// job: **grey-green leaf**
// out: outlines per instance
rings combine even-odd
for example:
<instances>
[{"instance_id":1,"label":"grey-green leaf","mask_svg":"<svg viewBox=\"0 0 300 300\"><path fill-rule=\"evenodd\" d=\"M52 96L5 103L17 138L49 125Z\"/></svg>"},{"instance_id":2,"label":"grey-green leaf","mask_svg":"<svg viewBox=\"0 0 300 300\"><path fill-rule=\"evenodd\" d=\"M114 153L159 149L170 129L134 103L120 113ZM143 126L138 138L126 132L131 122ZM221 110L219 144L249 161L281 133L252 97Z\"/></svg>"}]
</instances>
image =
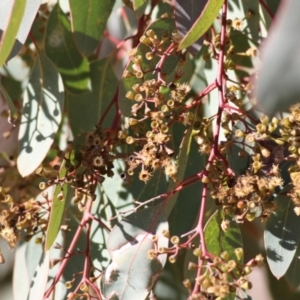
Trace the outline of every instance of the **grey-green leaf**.
<instances>
[{"instance_id":1,"label":"grey-green leaf","mask_svg":"<svg viewBox=\"0 0 300 300\"><path fill-rule=\"evenodd\" d=\"M18 138L19 140L19 153L17 161L18 170L22 176L26 176L30 174L41 164L53 142L62 118L62 114L64 102L62 79L51 61L41 53L37 58L33 67L28 85L27 86L24 97L23 110Z\"/></svg>"},{"instance_id":2,"label":"grey-green leaf","mask_svg":"<svg viewBox=\"0 0 300 300\"><path fill-rule=\"evenodd\" d=\"M296 252L300 239L300 231L294 229L300 227L300 219L293 210L293 202L289 197L282 195L278 195L275 200L276 202L276 210L271 215L267 222L264 236L267 259L270 269L274 276L278 279L284 275L288 269Z\"/></svg>"},{"instance_id":3,"label":"grey-green leaf","mask_svg":"<svg viewBox=\"0 0 300 300\"><path fill-rule=\"evenodd\" d=\"M163 206L160 204L153 207L148 208L132 214L125 218L114 227L107 241L107 247L111 256L112 262L107 268L101 279L102 293L109 299L115 298L120 300L145 299L163 268L164 262L160 256L150 259L147 255L150 250L154 248L154 243L151 236L156 235L158 238L157 247L167 247L169 240L162 235L162 231L168 229L165 213Z\"/></svg>"}]
</instances>

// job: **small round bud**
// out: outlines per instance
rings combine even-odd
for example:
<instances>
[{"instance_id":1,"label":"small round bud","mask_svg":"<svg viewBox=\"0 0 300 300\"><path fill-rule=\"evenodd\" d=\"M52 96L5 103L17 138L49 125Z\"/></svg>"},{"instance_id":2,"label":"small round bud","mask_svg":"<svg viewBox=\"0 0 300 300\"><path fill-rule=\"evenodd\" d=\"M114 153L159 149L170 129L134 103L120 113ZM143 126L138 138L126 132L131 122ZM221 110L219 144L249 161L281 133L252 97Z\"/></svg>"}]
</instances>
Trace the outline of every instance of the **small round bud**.
<instances>
[{"instance_id":1,"label":"small round bud","mask_svg":"<svg viewBox=\"0 0 300 300\"><path fill-rule=\"evenodd\" d=\"M176 262L176 256L175 255L171 255L171 257L170 255L168 259L169 261L169 262L173 264L174 263Z\"/></svg>"},{"instance_id":2,"label":"small round bud","mask_svg":"<svg viewBox=\"0 0 300 300\"><path fill-rule=\"evenodd\" d=\"M39 188L40 190L44 190L46 187L46 183L44 182L40 182L39 184Z\"/></svg>"},{"instance_id":3,"label":"small round bud","mask_svg":"<svg viewBox=\"0 0 300 300\"><path fill-rule=\"evenodd\" d=\"M126 138L126 143L129 144L133 144L135 141L133 137L129 136Z\"/></svg>"},{"instance_id":4,"label":"small round bud","mask_svg":"<svg viewBox=\"0 0 300 300\"><path fill-rule=\"evenodd\" d=\"M171 243L175 245L178 245L180 242L180 240L178 236L172 236L170 240Z\"/></svg>"}]
</instances>

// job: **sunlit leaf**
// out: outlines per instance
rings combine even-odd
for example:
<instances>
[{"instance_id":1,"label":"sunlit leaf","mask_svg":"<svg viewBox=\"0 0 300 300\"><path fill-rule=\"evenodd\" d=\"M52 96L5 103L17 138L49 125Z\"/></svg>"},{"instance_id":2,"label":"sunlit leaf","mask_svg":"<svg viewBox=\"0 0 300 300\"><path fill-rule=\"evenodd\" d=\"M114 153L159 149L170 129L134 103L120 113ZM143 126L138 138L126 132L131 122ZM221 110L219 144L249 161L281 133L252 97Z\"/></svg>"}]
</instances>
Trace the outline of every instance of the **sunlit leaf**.
<instances>
[{"instance_id":1,"label":"sunlit leaf","mask_svg":"<svg viewBox=\"0 0 300 300\"><path fill-rule=\"evenodd\" d=\"M201 14L194 23L190 30L189 31L183 38L178 47L179 49L183 49L188 47L197 41L209 28L212 24L218 14L221 7L224 1L225 0L209 0L203 10Z\"/></svg>"},{"instance_id":2,"label":"sunlit leaf","mask_svg":"<svg viewBox=\"0 0 300 300\"><path fill-rule=\"evenodd\" d=\"M152 238L155 234L158 238L158 247L167 247L169 240L162 235L162 231L168 229L165 213L161 204L158 205L141 210L126 217L114 227L108 238L107 245L112 261L112 262L106 269L101 280L103 294L107 297L117 296L119 300L132 299L145 299L162 270L163 266L160 256L150 259L147 256L150 250L155 248Z\"/></svg>"},{"instance_id":3,"label":"sunlit leaf","mask_svg":"<svg viewBox=\"0 0 300 300\"><path fill-rule=\"evenodd\" d=\"M267 222L264 236L267 259L270 269L274 276L278 279L284 275L288 269L295 255L300 239L300 231L294 229L300 227L300 218L295 213L293 209L293 202L289 197L282 195L278 195L276 198L276 208L268 219Z\"/></svg>"},{"instance_id":4,"label":"sunlit leaf","mask_svg":"<svg viewBox=\"0 0 300 300\"><path fill-rule=\"evenodd\" d=\"M140 18L144 13L146 8L149 1L150 0L133 0L133 8L135 12L137 17Z\"/></svg>"},{"instance_id":5,"label":"sunlit leaf","mask_svg":"<svg viewBox=\"0 0 300 300\"><path fill-rule=\"evenodd\" d=\"M1 10L0 18L3 13L4 17L8 15L10 16L9 23L6 21L8 23L8 27L0 28L3 32L0 41L0 68L8 58L14 45L16 41L15 36L16 38L24 14L26 5L26 1L22 0L14 0L12 8L7 0L0 4L0 12Z\"/></svg>"},{"instance_id":6,"label":"sunlit leaf","mask_svg":"<svg viewBox=\"0 0 300 300\"><path fill-rule=\"evenodd\" d=\"M41 54L36 59L31 73L29 82L26 89L24 97L23 110L19 133L19 155L17 161L18 170L22 176L26 176L32 173L41 163L47 154L49 149L52 144L61 121L64 102L63 95L63 86L61 78L54 66L48 58Z\"/></svg>"},{"instance_id":7,"label":"sunlit leaf","mask_svg":"<svg viewBox=\"0 0 300 300\"><path fill-rule=\"evenodd\" d=\"M64 185L63 187L60 185L56 185L53 196L53 202L50 213L49 225L48 225L46 234L45 249L47 252L51 248L59 232L63 217L65 210L66 204L70 202L73 192L69 185ZM65 167L65 160L61 166L59 174L59 178L63 178L67 175L67 170Z\"/></svg>"},{"instance_id":8,"label":"sunlit leaf","mask_svg":"<svg viewBox=\"0 0 300 300\"><path fill-rule=\"evenodd\" d=\"M88 88L89 67L88 60L82 57L78 51L73 39L70 22L67 17L57 4L53 9L49 17L45 35L45 51L47 56L53 61L62 77L67 90L73 93L79 93L84 91Z\"/></svg>"},{"instance_id":9,"label":"sunlit leaf","mask_svg":"<svg viewBox=\"0 0 300 300\"><path fill-rule=\"evenodd\" d=\"M72 28L76 44L80 52L85 56L91 55L96 48L103 37L103 33L106 27L107 20L110 15L115 2L111 0L84 0L86 1L78 0L69 0L71 12Z\"/></svg>"}]
</instances>

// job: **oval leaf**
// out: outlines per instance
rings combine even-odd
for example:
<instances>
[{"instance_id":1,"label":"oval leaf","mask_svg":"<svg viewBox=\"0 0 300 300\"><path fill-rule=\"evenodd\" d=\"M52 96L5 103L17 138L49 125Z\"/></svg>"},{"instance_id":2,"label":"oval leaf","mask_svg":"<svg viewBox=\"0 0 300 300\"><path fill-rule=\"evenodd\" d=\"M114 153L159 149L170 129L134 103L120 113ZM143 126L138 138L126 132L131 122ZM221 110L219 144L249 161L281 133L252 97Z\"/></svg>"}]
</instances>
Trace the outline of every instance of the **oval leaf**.
<instances>
[{"instance_id":1,"label":"oval leaf","mask_svg":"<svg viewBox=\"0 0 300 300\"><path fill-rule=\"evenodd\" d=\"M79 93L84 91L87 89L89 80L88 78L89 72L89 67L87 59L82 57L77 49L73 39L70 23L68 18L62 11L57 4L53 9L49 17L45 35L45 49L47 56L51 59L58 69L63 79L65 87L72 93Z\"/></svg>"},{"instance_id":2,"label":"oval leaf","mask_svg":"<svg viewBox=\"0 0 300 300\"><path fill-rule=\"evenodd\" d=\"M293 205L292 201L289 197L282 195L278 195L276 198L276 210L271 215L267 222L264 236L267 259L270 269L274 276L278 279L284 275L288 269L294 257L300 238L300 231L294 229L300 227L300 219L293 210Z\"/></svg>"},{"instance_id":3,"label":"oval leaf","mask_svg":"<svg viewBox=\"0 0 300 300\"><path fill-rule=\"evenodd\" d=\"M300 64L299 39L299 33L298 29L300 25L300 21L298 13L300 10L300 1L294 0L289 1L283 1L279 9L278 16L272 26L264 48L263 47L262 63L260 73L256 85L256 89L255 93L258 100L258 103L267 114L272 115L277 111L287 110L293 104L299 102L300 88L299 80L300 76Z\"/></svg>"},{"instance_id":4,"label":"oval leaf","mask_svg":"<svg viewBox=\"0 0 300 300\"><path fill-rule=\"evenodd\" d=\"M63 87L61 78L54 66L48 58L41 54L37 58L33 67L29 82L26 89L24 97L23 110L18 138L19 140L19 155L17 161L18 170L22 176L26 176L32 173L41 163L47 154L53 142L62 117L63 103Z\"/></svg>"},{"instance_id":5,"label":"oval leaf","mask_svg":"<svg viewBox=\"0 0 300 300\"><path fill-rule=\"evenodd\" d=\"M174 10L176 25L178 31L181 36L185 36L189 30L196 21L199 16L202 12L207 3L208 0L174 0ZM191 53L195 55L200 49L203 43L203 38L201 38L196 41L188 48Z\"/></svg>"},{"instance_id":6,"label":"oval leaf","mask_svg":"<svg viewBox=\"0 0 300 300\"><path fill-rule=\"evenodd\" d=\"M78 0L69 1L70 5L71 13L72 29L74 36L76 44L79 50L84 56L88 56L92 54L102 39L104 31L106 27L107 20L110 15L115 2L110 0L84 0L86 1Z\"/></svg>"},{"instance_id":7,"label":"oval leaf","mask_svg":"<svg viewBox=\"0 0 300 300\"><path fill-rule=\"evenodd\" d=\"M189 31L184 37L180 43L178 47L181 50L190 46L198 40L209 28L210 27L217 16L220 9L224 1L225 0L209 0L203 10L201 14L195 22L192 27Z\"/></svg>"},{"instance_id":8,"label":"oval leaf","mask_svg":"<svg viewBox=\"0 0 300 300\"><path fill-rule=\"evenodd\" d=\"M102 292L106 298L111 299L115 296L120 300L145 299L152 288L163 267L163 262L161 256L150 259L147 256L149 250L154 249L154 244L152 238L153 234L158 236L158 247L167 247L168 243L168 239L161 234L162 230L168 229L165 213L161 204L150 208L148 208L132 214L125 218L114 227L107 241L107 247L111 256L112 262L107 268L101 279Z\"/></svg>"}]
</instances>

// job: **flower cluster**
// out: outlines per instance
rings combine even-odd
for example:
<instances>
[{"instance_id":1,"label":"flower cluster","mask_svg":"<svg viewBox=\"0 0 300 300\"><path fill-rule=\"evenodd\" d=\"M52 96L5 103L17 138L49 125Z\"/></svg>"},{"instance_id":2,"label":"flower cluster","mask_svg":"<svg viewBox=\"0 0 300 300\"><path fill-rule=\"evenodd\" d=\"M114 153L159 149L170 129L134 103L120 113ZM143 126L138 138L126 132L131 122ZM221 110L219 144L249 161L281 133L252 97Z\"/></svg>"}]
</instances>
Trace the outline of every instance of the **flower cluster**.
<instances>
[{"instance_id":1,"label":"flower cluster","mask_svg":"<svg viewBox=\"0 0 300 300\"><path fill-rule=\"evenodd\" d=\"M168 46L171 49L169 55L176 54L172 48L179 40L177 32L162 34L159 38L151 28L140 39L141 43L139 47L130 53L131 57L131 62L123 74L124 78L136 77L134 83L126 94L126 98L133 101L131 111L132 117L127 121L126 128L129 132L119 131L119 139L126 141L127 144L135 146L141 150L137 150L126 159L128 167L128 174L132 175L137 167L140 167L139 179L146 182L151 178L154 171L163 167L166 174L175 180L177 169L175 162L171 158L175 150L170 148L169 143L171 138L170 129L174 122L179 122L185 125L190 124L194 117L187 111L185 111L185 100L191 89L188 84L177 81L183 76L183 67L185 63L184 55L175 68L174 81L167 83L168 77L162 74L160 69L151 70L145 70L147 60L157 59L157 66Z\"/></svg>"}]
</instances>

